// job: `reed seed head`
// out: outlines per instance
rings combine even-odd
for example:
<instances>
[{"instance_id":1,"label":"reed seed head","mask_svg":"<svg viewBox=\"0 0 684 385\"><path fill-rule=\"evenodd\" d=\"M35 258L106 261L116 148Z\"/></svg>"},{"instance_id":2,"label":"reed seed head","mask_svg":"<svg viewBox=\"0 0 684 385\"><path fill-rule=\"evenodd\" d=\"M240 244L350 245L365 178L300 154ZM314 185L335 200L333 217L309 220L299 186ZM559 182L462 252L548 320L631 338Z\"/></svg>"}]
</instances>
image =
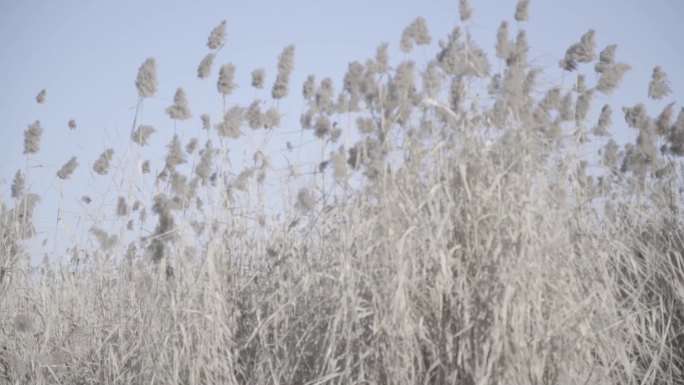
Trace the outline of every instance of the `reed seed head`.
<instances>
[{"instance_id":1,"label":"reed seed head","mask_svg":"<svg viewBox=\"0 0 684 385\"><path fill-rule=\"evenodd\" d=\"M215 55L215 54L210 52L203 58L198 67L197 72L198 76L200 79L204 79L208 77L211 73L211 69Z\"/></svg>"},{"instance_id":2,"label":"reed seed head","mask_svg":"<svg viewBox=\"0 0 684 385\"><path fill-rule=\"evenodd\" d=\"M265 117L261 110L262 101L258 99L253 101L247 109L245 113L245 118L248 124L251 129L258 129L264 127L265 123Z\"/></svg>"},{"instance_id":3,"label":"reed seed head","mask_svg":"<svg viewBox=\"0 0 684 385\"><path fill-rule=\"evenodd\" d=\"M309 189L303 186L298 192L297 197L296 208L302 212L305 213L311 212L315 207L316 202L311 193Z\"/></svg>"},{"instance_id":4,"label":"reed seed head","mask_svg":"<svg viewBox=\"0 0 684 385\"><path fill-rule=\"evenodd\" d=\"M521 22L526 21L528 20L528 16L529 0L519 0L517 4L515 13L514 17L516 21Z\"/></svg>"},{"instance_id":5,"label":"reed seed head","mask_svg":"<svg viewBox=\"0 0 684 385\"><path fill-rule=\"evenodd\" d=\"M19 199L24 195L25 191L25 178L21 170L18 170L15 175L11 187L11 197L15 199Z\"/></svg>"},{"instance_id":6,"label":"reed seed head","mask_svg":"<svg viewBox=\"0 0 684 385\"><path fill-rule=\"evenodd\" d=\"M40 141L43 131L40 121L36 120L34 123L30 124L24 132L24 154L34 154L38 152L40 148Z\"/></svg>"},{"instance_id":7,"label":"reed seed head","mask_svg":"<svg viewBox=\"0 0 684 385\"><path fill-rule=\"evenodd\" d=\"M202 128L206 130L208 130L211 128L210 117L208 114L204 113L200 116L200 117L202 124Z\"/></svg>"},{"instance_id":8,"label":"reed seed head","mask_svg":"<svg viewBox=\"0 0 684 385\"><path fill-rule=\"evenodd\" d=\"M232 63L228 63L221 66L219 74L219 79L217 83L217 89L224 97L231 94L236 87L236 85L234 82L234 76L236 68Z\"/></svg>"},{"instance_id":9,"label":"reed seed head","mask_svg":"<svg viewBox=\"0 0 684 385\"><path fill-rule=\"evenodd\" d=\"M40 104L42 104L45 102L46 96L46 91L47 90L43 89L37 94L36 98L36 102Z\"/></svg>"},{"instance_id":10,"label":"reed seed head","mask_svg":"<svg viewBox=\"0 0 684 385\"><path fill-rule=\"evenodd\" d=\"M186 120L192 117L188 104L185 92L183 88L178 88L175 94L174 99L174 104L170 106L166 109L166 113L174 120Z\"/></svg>"},{"instance_id":11,"label":"reed seed head","mask_svg":"<svg viewBox=\"0 0 684 385\"><path fill-rule=\"evenodd\" d=\"M670 94L671 90L669 84L666 73L662 69L660 66L656 66L653 70L651 80L649 84L648 95L650 99L656 100L660 100Z\"/></svg>"},{"instance_id":12,"label":"reed seed head","mask_svg":"<svg viewBox=\"0 0 684 385\"><path fill-rule=\"evenodd\" d=\"M157 83L156 62L154 58L148 58L140 67L138 71L138 75L135 83L140 97L144 98L153 96L157 89Z\"/></svg>"},{"instance_id":13,"label":"reed seed head","mask_svg":"<svg viewBox=\"0 0 684 385\"><path fill-rule=\"evenodd\" d=\"M460 19L462 22L466 21L471 18L473 11L469 4L469 0L459 0L459 13Z\"/></svg>"},{"instance_id":14,"label":"reed seed head","mask_svg":"<svg viewBox=\"0 0 684 385\"><path fill-rule=\"evenodd\" d=\"M109 172L110 162L114 154L114 150L110 148L104 151L99 157L93 165L93 169L97 174L101 175L105 175Z\"/></svg>"},{"instance_id":15,"label":"reed seed head","mask_svg":"<svg viewBox=\"0 0 684 385\"><path fill-rule=\"evenodd\" d=\"M274 100L281 99L287 96L289 92L289 80L294 67L294 63L295 45L289 45L283 50L278 59L278 71L275 82L273 86L271 94Z\"/></svg>"},{"instance_id":16,"label":"reed seed head","mask_svg":"<svg viewBox=\"0 0 684 385\"><path fill-rule=\"evenodd\" d=\"M172 169L178 165L186 162L185 156L181 148L181 143L178 135L174 135L170 144L167 146L169 150L166 156L165 162L167 168Z\"/></svg>"},{"instance_id":17,"label":"reed seed head","mask_svg":"<svg viewBox=\"0 0 684 385\"><path fill-rule=\"evenodd\" d=\"M129 211L128 204L127 206L126 200L124 197L120 196L118 199L116 212L117 216L122 217L128 215Z\"/></svg>"},{"instance_id":18,"label":"reed seed head","mask_svg":"<svg viewBox=\"0 0 684 385\"><path fill-rule=\"evenodd\" d=\"M73 157L63 165L57 173L57 175L60 179L64 180L69 179L74 171L78 166L79 164L76 157Z\"/></svg>"},{"instance_id":19,"label":"reed seed head","mask_svg":"<svg viewBox=\"0 0 684 385\"><path fill-rule=\"evenodd\" d=\"M257 89L263 89L265 81L265 69L261 68L260 68L253 70L251 74L251 86Z\"/></svg>"},{"instance_id":20,"label":"reed seed head","mask_svg":"<svg viewBox=\"0 0 684 385\"><path fill-rule=\"evenodd\" d=\"M263 118L264 122L264 127L267 129L272 129L278 127L280 124L280 113L276 107L270 107L264 114Z\"/></svg>"},{"instance_id":21,"label":"reed seed head","mask_svg":"<svg viewBox=\"0 0 684 385\"><path fill-rule=\"evenodd\" d=\"M210 49L214 50L219 48L225 43L226 35L226 22L224 19L221 23L212 30L208 38L207 45Z\"/></svg>"},{"instance_id":22,"label":"reed seed head","mask_svg":"<svg viewBox=\"0 0 684 385\"><path fill-rule=\"evenodd\" d=\"M243 115L243 110L238 106L232 106L226 113L222 122L215 125L216 129L220 137L239 138L242 134L240 127L242 123Z\"/></svg>"},{"instance_id":23,"label":"reed seed head","mask_svg":"<svg viewBox=\"0 0 684 385\"><path fill-rule=\"evenodd\" d=\"M155 128L149 125L139 125L137 129L131 134L131 139L140 146L144 146L148 144L149 137L156 132Z\"/></svg>"}]
</instances>

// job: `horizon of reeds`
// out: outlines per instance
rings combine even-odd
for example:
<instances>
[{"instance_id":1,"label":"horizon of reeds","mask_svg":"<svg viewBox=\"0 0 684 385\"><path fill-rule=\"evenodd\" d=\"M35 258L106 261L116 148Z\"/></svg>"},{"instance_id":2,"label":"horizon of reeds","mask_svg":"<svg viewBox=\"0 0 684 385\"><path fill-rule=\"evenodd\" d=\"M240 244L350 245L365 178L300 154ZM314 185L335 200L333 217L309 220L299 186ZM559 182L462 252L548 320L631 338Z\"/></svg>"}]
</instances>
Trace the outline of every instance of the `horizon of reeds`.
<instances>
[{"instance_id":1,"label":"horizon of reeds","mask_svg":"<svg viewBox=\"0 0 684 385\"><path fill-rule=\"evenodd\" d=\"M144 156L159 127L149 126L140 110L157 89L155 58L144 61L135 82L140 97L128 148L108 148L90 163L74 156L55 173L63 186L80 164L120 188L102 198L85 196L90 242L70 245L70 254L30 267L24 244L35 235L31 220L41 198L29 190L31 156L40 150L41 122L33 122L25 131L26 168L14 174L10 202L0 205L0 383L340 384L345 383L410 384L676 384L684 381L684 240L680 215L684 145L684 109L675 109L665 71L657 66L643 92L663 108L651 117L644 104L617 108L595 97L615 93L629 65L620 61L616 44L598 50L593 29L579 36L558 64L573 83L542 88L535 82L543 71L530 63L525 30L528 1L521 0L515 9L516 37L506 21L500 25L495 49L499 72L466 28L457 27L437 45L438 55L424 63L411 56L415 46L434 44L426 20L417 17L401 35L400 48L407 56L396 64L388 58L387 44L380 44L374 58L351 62L338 90L331 79L310 75L300 89L304 106L299 123L320 145L321 158L311 176L289 166L286 178L279 177L264 144L280 128L278 101L295 93L288 79L296 64L295 45L286 46L278 57L278 71L270 90L261 68L252 71L251 87L269 90L270 100L233 102L235 64L215 66L226 37L226 21L212 30L207 42L209 53L199 63L196 76L215 83L225 111L217 122L190 102L181 86L165 111L174 124L195 119L198 132L186 142L175 132L159 165ZM268 183L297 186L278 214L262 209ZM230 143L263 134L247 165L229 163ZM636 141L619 146L610 132L625 125L636 131ZM473 17L468 1L459 0L461 23ZM352 147L341 143L342 130L356 130ZM44 89L35 100L48 103ZM600 152L587 154L591 142Z\"/></svg>"}]
</instances>

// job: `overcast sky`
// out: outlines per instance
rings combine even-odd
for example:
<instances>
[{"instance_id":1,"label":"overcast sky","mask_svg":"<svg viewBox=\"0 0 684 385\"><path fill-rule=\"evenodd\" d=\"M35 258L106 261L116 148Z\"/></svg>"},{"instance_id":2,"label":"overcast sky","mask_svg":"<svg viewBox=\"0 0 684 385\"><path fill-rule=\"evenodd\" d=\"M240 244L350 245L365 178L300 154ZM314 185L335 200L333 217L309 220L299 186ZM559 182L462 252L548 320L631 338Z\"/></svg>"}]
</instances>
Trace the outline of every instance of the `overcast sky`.
<instances>
[{"instance_id":1,"label":"overcast sky","mask_svg":"<svg viewBox=\"0 0 684 385\"><path fill-rule=\"evenodd\" d=\"M291 80L289 101L279 105L284 116L283 130L298 130L299 115L302 111L301 84L308 74L315 73L318 79L331 75L338 90L348 62L372 57L379 42L390 42L391 61L403 59L397 48L402 31L417 15L425 18L434 41L445 38L455 25L467 27L481 47L492 53L497 29L502 19L512 21L512 31L519 27L513 18L516 0L471 1L474 17L464 24L458 21L458 0L407 1L403 0L235 1L176 0L150 1L62 1L8 0L0 1L0 111L3 146L0 152L0 191L6 201L13 174L24 167L23 132L28 124L39 119L45 129L40 152L31 163L39 167L31 171L32 190L43 196L43 212L37 224L44 237L54 228L55 204L60 189L54 172L74 154L82 162L64 196L76 195L92 182L91 164L106 147L124 148L129 136L138 97L134 83L139 65L148 57L156 58L160 86L154 98L146 102L144 120L167 132L160 135L165 141L173 130L173 123L162 111L171 103L176 87L185 87L194 119L184 127L197 128L201 113L210 113L214 121L220 119L221 101L215 87L217 67L230 61L237 66L236 81L241 87L232 100L247 105L255 96L267 99L276 73L277 56L287 44L296 44L295 69ZM568 47L590 28L595 28L598 50L612 43L618 44L617 58L633 66L616 95L605 100L614 104L614 110L646 100L647 86L653 67L660 64L669 76L674 95L668 102L684 92L683 2L679 0L531 0L530 21L519 26L526 29L531 49L530 62L547 69L542 77L542 86L567 82L557 64ZM202 81L196 77L197 65L208 51L206 44L208 32L225 18L227 22L227 43L215 60L212 78ZM265 67L267 87L260 95L248 86L251 70ZM627 139L629 130L616 113L614 129ZM48 90L45 104L37 104L34 98L42 88ZM70 133L66 123L75 118L79 128ZM497 70L496 60L492 54L489 59Z\"/></svg>"}]
</instances>

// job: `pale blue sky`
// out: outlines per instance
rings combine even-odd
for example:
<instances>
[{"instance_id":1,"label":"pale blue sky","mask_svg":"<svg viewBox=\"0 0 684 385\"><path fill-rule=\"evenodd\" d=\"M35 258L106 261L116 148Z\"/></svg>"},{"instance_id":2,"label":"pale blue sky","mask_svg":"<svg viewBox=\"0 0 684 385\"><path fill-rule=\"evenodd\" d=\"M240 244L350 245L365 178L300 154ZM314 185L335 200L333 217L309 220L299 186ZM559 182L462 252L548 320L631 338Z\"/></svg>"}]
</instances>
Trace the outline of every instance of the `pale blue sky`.
<instances>
[{"instance_id":1,"label":"pale blue sky","mask_svg":"<svg viewBox=\"0 0 684 385\"><path fill-rule=\"evenodd\" d=\"M433 40L444 39L455 25L467 26L481 46L491 53L500 21L508 19L514 34L517 27L512 17L517 0L471 1L474 17L464 25L458 21L458 0L399 1L395 0L307 1L179 1L63 1L7 0L0 2L0 111L3 148L0 152L0 190L8 197L7 189L16 170L24 167L23 130L38 118L45 129L40 152L31 163L42 167L31 171L32 190L44 196L42 222L38 223L39 230L53 228L57 187L56 170L74 154L82 162L64 196L77 195L93 179L91 164L105 147L123 148L129 134L137 100L134 82L139 65L148 57L156 58L160 85L155 98L145 103L146 120L159 128L173 130L173 122L163 113L178 86L186 89L194 119L182 127L195 129L203 112L210 112L214 121L220 118L220 101L215 86L217 66L231 61L237 68L236 81L242 87L231 100L246 105L256 96L268 100L279 52L289 44L296 44L295 70L291 80L289 101L281 104L281 112L285 114L283 130L297 130L301 105L301 84L307 75L314 72L319 80L331 75L338 90L348 62L372 57L379 42L390 42L391 61L402 60L397 46L403 29L417 16L425 17ZM647 85L654 65L661 65L668 74L675 96L665 99L671 101L684 92L684 26L680 20L684 13L684 2L677 0L530 0L530 21L519 26L527 30L533 64L548 68L542 78L543 86L562 82L563 74L556 64L568 47L590 28L595 28L598 50L611 43L618 43L617 59L633 66L615 97L605 98L618 112L620 107L646 100ZM222 20L227 20L228 42L215 60L212 78L202 81L196 77L197 65L207 52L206 42L209 31ZM249 74L257 67L266 67L268 87L260 94L249 87ZM48 91L45 105L36 104L35 95L44 87ZM617 112L613 129L630 134ZM70 133L66 122L75 118L79 128ZM489 60L498 68L493 54Z\"/></svg>"}]
</instances>

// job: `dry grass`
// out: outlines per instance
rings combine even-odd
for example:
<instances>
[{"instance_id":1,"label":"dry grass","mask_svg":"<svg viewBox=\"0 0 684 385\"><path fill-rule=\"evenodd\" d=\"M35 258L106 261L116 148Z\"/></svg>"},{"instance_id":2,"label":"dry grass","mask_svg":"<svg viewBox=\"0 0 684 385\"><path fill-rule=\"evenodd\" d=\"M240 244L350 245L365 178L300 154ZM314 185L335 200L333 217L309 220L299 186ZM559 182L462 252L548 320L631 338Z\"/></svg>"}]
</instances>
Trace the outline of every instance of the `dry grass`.
<instances>
[{"instance_id":1,"label":"dry grass","mask_svg":"<svg viewBox=\"0 0 684 385\"><path fill-rule=\"evenodd\" d=\"M212 126L202 113L202 131L185 148L175 135L157 175L143 175L144 146L155 132L140 114L128 148L104 153L95 170L116 169L110 183L129 186L101 199L112 207L102 220L103 208L91 213L92 242L71 245L71 255L53 255L54 262L31 268L24 245L32 235L31 217L38 198L19 185L12 188L13 200L0 213L0 383L145 384L676 384L684 382L684 238L680 216L680 154L684 113L652 118L639 108L625 109L627 123L638 131L637 140L621 149L610 144L608 109L592 102L592 94L612 92L626 66L607 54L595 55L592 30L571 47L560 65L587 75L597 62L601 77L581 75L572 90L557 86L544 90L534 85L540 70L528 64L524 32L509 42L507 27L499 30L497 54L503 72L493 74L488 59L467 34L456 29L430 63L402 62L388 68L386 45L379 46L377 58L351 64L340 91L335 93L329 80L307 79L301 125L325 143L314 175L301 175L297 166L283 167L290 176L285 179L260 146L243 168L228 162L227 138L267 138L278 129L278 100L286 96L295 46L287 47L280 56L279 74L266 114L258 102L227 106ZM271 179L292 191L276 216L262 208ZM156 90L155 59L147 59L137 80L142 102ZM424 20L419 19L403 34L404 47L431 42ZM360 120L356 143L351 149L337 144L342 130L355 130L354 124L338 126L330 122L354 122ZM39 148L39 122L27 128L27 166ZM650 88L654 99L669 94L665 73L658 67ZM176 120L190 118L184 92L168 113ZM208 47L220 50L225 34L225 21L210 34ZM516 9L516 20L527 20L527 0ZM263 88L263 70L258 70L251 83ZM461 19L470 18L469 4L461 1ZM601 155L578 156L599 144ZM602 110L600 128L589 118ZM223 98L229 80L217 83ZM154 178L154 190L144 182Z\"/></svg>"}]
</instances>

